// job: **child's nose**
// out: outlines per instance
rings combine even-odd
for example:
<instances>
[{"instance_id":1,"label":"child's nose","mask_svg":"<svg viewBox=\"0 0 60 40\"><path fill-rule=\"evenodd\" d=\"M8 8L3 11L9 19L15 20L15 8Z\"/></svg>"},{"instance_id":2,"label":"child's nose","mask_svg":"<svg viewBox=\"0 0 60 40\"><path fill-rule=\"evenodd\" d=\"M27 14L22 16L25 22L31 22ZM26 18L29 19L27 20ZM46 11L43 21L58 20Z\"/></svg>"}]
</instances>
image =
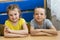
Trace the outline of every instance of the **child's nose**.
<instances>
[{"instance_id":1,"label":"child's nose","mask_svg":"<svg viewBox=\"0 0 60 40\"><path fill-rule=\"evenodd\" d=\"M15 16L12 17L15 18Z\"/></svg>"},{"instance_id":2,"label":"child's nose","mask_svg":"<svg viewBox=\"0 0 60 40\"><path fill-rule=\"evenodd\" d=\"M40 14L37 16L42 16Z\"/></svg>"}]
</instances>

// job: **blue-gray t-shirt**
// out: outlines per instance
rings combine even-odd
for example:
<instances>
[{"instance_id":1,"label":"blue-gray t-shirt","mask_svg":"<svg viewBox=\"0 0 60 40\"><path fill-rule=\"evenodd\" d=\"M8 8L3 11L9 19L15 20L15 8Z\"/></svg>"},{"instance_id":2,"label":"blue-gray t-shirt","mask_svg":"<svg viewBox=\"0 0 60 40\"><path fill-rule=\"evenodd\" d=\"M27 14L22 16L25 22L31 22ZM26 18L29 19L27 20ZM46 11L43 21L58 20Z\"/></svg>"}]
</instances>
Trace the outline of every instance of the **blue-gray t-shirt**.
<instances>
[{"instance_id":1,"label":"blue-gray t-shirt","mask_svg":"<svg viewBox=\"0 0 60 40\"><path fill-rule=\"evenodd\" d=\"M34 27L36 29L50 29L53 24L52 23L49 19L44 19L44 20L42 25L39 25L33 18L30 23L31 27Z\"/></svg>"}]
</instances>

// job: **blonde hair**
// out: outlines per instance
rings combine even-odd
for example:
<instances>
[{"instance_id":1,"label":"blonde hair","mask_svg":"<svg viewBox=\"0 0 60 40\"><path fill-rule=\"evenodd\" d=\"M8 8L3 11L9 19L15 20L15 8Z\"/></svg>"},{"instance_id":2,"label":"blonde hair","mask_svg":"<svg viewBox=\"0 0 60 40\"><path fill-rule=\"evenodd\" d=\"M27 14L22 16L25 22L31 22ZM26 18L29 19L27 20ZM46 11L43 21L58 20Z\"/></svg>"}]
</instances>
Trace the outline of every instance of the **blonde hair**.
<instances>
[{"instance_id":1,"label":"blonde hair","mask_svg":"<svg viewBox=\"0 0 60 40\"><path fill-rule=\"evenodd\" d=\"M46 16L46 10L44 8L38 7L34 9L34 14L37 9L40 9L44 10Z\"/></svg>"},{"instance_id":2,"label":"blonde hair","mask_svg":"<svg viewBox=\"0 0 60 40\"><path fill-rule=\"evenodd\" d=\"M10 10L15 10L13 9L17 8L19 13L21 13L21 11L19 7L17 6L19 5L13 4L12 4L8 6L7 10L7 14L8 14Z\"/></svg>"}]
</instances>

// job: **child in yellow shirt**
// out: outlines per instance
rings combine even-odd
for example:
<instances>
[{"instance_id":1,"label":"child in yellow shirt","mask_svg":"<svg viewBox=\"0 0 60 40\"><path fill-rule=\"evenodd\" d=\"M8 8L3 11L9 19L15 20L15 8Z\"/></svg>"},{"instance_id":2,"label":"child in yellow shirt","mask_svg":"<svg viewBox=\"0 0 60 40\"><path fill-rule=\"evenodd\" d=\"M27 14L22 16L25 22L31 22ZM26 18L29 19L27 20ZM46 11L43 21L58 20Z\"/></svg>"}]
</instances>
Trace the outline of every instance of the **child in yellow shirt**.
<instances>
[{"instance_id":1,"label":"child in yellow shirt","mask_svg":"<svg viewBox=\"0 0 60 40\"><path fill-rule=\"evenodd\" d=\"M7 10L7 14L9 18L9 19L5 21L5 22L4 35L4 37L24 37L28 35L28 29L26 23L24 19L19 17L21 13L21 12L18 6L16 5L10 5Z\"/></svg>"}]
</instances>

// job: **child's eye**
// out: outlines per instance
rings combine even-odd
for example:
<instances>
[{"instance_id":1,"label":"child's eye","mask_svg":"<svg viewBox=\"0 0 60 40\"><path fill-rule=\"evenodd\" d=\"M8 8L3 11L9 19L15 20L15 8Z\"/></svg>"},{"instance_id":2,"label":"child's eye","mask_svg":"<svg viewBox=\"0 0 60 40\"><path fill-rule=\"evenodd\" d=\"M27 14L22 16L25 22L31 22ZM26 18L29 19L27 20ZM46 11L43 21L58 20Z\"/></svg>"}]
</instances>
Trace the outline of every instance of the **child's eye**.
<instances>
[{"instance_id":1,"label":"child's eye","mask_svg":"<svg viewBox=\"0 0 60 40\"><path fill-rule=\"evenodd\" d=\"M38 13L35 13L35 15L38 15Z\"/></svg>"},{"instance_id":2,"label":"child's eye","mask_svg":"<svg viewBox=\"0 0 60 40\"><path fill-rule=\"evenodd\" d=\"M16 15L18 14L13 14Z\"/></svg>"},{"instance_id":3,"label":"child's eye","mask_svg":"<svg viewBox=\"0 0 60 40\"><path fill-rule=\"evenodd\" d=\"M12 16L11 14L10 16Z\"/></svg>"},{"instance_id":4,"label":"child's eye","mask_svg":"<svg viewBox=\"0 0 60 40\"><path fill-rule=\"evenodd\" d=\"M43 13L40 14L43 15Z\"/></svg>"}]
</instances>

